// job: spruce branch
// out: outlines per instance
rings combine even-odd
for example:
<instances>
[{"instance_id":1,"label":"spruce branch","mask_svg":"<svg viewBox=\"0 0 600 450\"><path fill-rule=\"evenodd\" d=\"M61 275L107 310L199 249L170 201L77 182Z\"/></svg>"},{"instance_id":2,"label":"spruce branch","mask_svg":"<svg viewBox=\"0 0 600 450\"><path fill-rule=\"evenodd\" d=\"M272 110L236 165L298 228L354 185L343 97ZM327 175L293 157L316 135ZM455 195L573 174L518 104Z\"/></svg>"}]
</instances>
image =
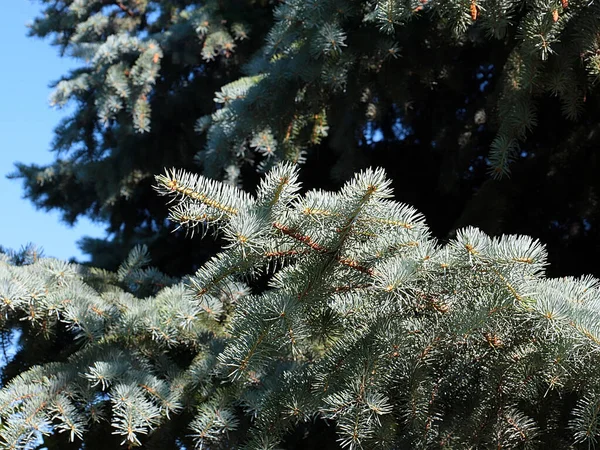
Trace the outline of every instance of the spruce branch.
<instances>
[{"instance_id":1,"label":"spruce branch","mask_svg":"<svg viewBox=\"0 0 600 450\"><path fill-rule=\"evenodd\" d=\"M99 415L91 409L111 405L104 416L124 445L142 445L167 424L196 412L185 428L197 447L244 444L249 448L278 445L290 430L320 419L335 425L338 441L347 448L428 447L445 443L459 447L491 445L533 447L555 440L593 446L597 440L600 332L600 282L592 277L551 279L544 276L548 256L539 241L525 236L490 237L475 228L464 228L445 246L435 241L417 210L393 200L390 183L382 170L367 170L356 175L337 192L311 191L301 195L295 166L282 162L266 175L255 197L232 187L177 171L157 179L159 193L180 205L197 206L218 217L213 228L227 239L223 251L199 268L194 275L142 296L132 277L152 286L158 275L143 266L149 262L143 247L135 250L116 274L110 275L44 258L18 267L8 258L0 259L0 306L7 321L31 318L33 327L66 326L75 345L67 360L36 366L16 377L0 391L1 437L8 447L27 445L45 434L62 430L72 441L86 435ZM176 362L171 358L180 351L191 357Z\"/></svg>"}]
</instances>

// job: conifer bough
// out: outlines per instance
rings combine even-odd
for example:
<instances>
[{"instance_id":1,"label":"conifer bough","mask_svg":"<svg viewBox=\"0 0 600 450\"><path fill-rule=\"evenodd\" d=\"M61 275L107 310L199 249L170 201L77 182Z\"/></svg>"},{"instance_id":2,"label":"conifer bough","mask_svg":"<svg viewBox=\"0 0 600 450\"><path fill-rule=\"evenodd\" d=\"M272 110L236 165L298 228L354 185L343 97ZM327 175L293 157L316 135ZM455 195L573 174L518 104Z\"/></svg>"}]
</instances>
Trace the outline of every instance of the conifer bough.
<instances>
[{"instance_id":1,"label":"conifer bough","mask_svg":"<svg viewBox=\"0 0 600 450\"><path fill-rule=\"evenodd\" d=\"M66 325L79 346L66 360L39 365L19 375L0 391L2 448L25 448L46 433L64 432L67 439L80 440L101 421L109 421L124 446L144 445L171 421L194 415L176 441L200 448L273 449L285 445L285 437L296 427L324 420L333 425L340 445L345 448L592 448L599 438L600 380L600 284L593 277L549 279L544 276L546 254L541 243L523 235L491 238L474 228L463 229L445 246L432 239L421 213L394 200L383 170L367 170L355 176L338 192L310 191L301 195L297 169L288 163L276 165L263 180L254 196L222 183L174 170L157 177L156 191L172 199L171 219L192 230L212 228L226 239L225 249L185 280L175 281L149 268L144 248L137 249L116 274L47 259L16 266L6 255L0 264L0 302L3 320L28 320L45 332ZM186 363L172 356L179 351L190 355Z\"/></svg>"}]
</instances>

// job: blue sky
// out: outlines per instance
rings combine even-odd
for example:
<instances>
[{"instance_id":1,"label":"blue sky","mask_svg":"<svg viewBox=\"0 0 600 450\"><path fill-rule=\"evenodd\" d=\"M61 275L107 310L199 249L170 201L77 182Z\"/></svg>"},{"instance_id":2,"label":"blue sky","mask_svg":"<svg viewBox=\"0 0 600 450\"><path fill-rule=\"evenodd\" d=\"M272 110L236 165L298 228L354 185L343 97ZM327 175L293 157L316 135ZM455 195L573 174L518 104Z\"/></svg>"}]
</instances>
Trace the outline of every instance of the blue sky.
<instances>
[{"instance_id":1,"label":"blue sky","mask_svg":"<svg viewBox=\"0 0 600 450\"><path fill-rule=\"evenodd\" d=\"M2 94L0 98L0 213L0 245L16 249L29 242L43 247L45 255L65 259L73 257L84 261L84 256L77 247L76 242L84 235L99 237L104 235L104 227L82 218L73 228L61 222L57 211L47 212L37 209L27 200L22 199L22 190L20 181L6 179L6 174L12 172L14 161L43 164L53 161L53 155L49 150L53 129L65 112L51 109L48 102L50 91L49 84L73 67L73 62L59 57L57 50L46 41L27 37L27 25L40 11L38 3L28 0L13 0L3 5L3 22L0 28L0 42L5 43L0 70L0 83Z\"/></svg>"}]
</instances>

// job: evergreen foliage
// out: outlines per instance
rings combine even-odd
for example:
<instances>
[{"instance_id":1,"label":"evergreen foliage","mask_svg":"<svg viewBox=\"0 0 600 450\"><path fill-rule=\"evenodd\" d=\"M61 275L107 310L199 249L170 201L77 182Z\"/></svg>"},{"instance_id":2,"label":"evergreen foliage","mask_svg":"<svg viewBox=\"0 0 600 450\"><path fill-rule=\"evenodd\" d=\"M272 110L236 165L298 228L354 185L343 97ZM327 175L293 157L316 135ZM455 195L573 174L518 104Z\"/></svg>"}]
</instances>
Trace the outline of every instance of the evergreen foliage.
<instances>
[{"instance_id":1,"label":"evergreen foliage","mask_svg":"<svg viewBox=\"0 0 600 450\"><path fill-rule=\"evenodd\" d=\"M411 207L392 200L391 182L381 169L361 171L337 192L312 190L302 195L296 166L286 163L271 168L253 196L226 184L173 169L156 178L156 190L171 199L171 219L190 231L215 230L223 235L225 249L180 283L148 268L146 250L138 247L116 273L41 258L18 266L6 255L0 264L0 294L3 321L25 320L45 334L64 326L73 342L72 352L63 359L36 366L14 378L0 392L1 436L5 448L22 448L47 432L80 442L105 422L124 446L270 449L284 447L292 431L328 422L343 448L591 448L600 436L598 409L600 400L600 286L596 278L546 278L546 252L539 242L526 236L489 237L475 228L462 229L447 245L440 245L431 235L422 215Z\"/></svg>"},{"instance_id":2,"label":"evergreen foliage","mask_svg":"<svg viewBox=\"0 0 600 450\"><path fill-rule=\"evenodd\" d=\"M250 189L256 182L255 170L265 171L279 160L305 162L309 168L302 174L305 186L335 189L354 172L369 166L383 166L394 179L394 187L427 215L434 235L446 238L465 225L476 225L491 235L506 233L536 235L550 245L553 273L562 275L599 270L587 257L587 249L600 246L597 230L600 222L597 146L600 120L596 82L598 75L598 3L585 0L293 0L282 2L259 0L200 1L196 0L40 0L45 9L30 28L33 36L50 37L64 54L77 57L81 66L57 82L53 103L74 105L74 111L57 128L53 148L58 160L47 166L19 164L14 175L24 180L27 197L40 207L59 210L70 224L83 214L107 224L108 237L81 242L94 265L114 270L136 244L148 245L156 266L170 274L182 275L194 270L216 250L187 242L181 233L172 234L165 219L169 211L151 193L152 175L169 166L202 173ZM170 255L179 249L176 262Z\"/></svg>"}]
</instances>

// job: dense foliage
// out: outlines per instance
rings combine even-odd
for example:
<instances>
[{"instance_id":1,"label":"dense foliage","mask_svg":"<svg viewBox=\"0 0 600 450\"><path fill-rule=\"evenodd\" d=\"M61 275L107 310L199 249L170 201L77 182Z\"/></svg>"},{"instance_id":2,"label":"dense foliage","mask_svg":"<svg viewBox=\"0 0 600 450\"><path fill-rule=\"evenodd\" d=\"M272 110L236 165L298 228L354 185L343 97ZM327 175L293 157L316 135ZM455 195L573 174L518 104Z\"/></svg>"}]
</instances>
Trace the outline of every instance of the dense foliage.
<instances>
[{"instance_id":1,"label":"dense foliage","mask_svg":"<svg viewBox=\"0 0 600 450\"><path fill-rule=\"evenodd\" d=\"M600 274L592 249L600 248L598 77L600 73L600 4L584 0L41 0L43 11L30 27L31 36L50 37L63 54L78 59L80 66L56 82L52 104L74 107L57 128L52 146L57 161L47 166L18 164L13 176L23 180L26 196L41 208L58 209L70 224L83 214L107 224L107 238L81 241L92 262L82 265L43 258L37 251L0 252L0 337L4 348L18 342L20 350L2 369L0 444L1 448L98 449L142 446L149 449L234 448L593 448L600 437L600 289L598 279L564 275ZM216 240L199 239L209 232Z\"/></svg>"},{"instance_id":2,"label":"dense foliage","mask_svg":"<svg viewBox=\"0 0 600 450\"><path fill-rule=\"evenodd\" d=\"M256 182L255 169L265 170L281 158L308 164L302 176L307 186L334 189L358 170L372 165L387 168L401 197L426 213L435 236L445 238L464 225L477 225L490 234L519 233L539 236L552 248L552 272L560 275L594 271L586 249L600 247L598 228L598 98L597 91L600 5L584 0L289 0L284 2L248 0L207 1L187 0L43 0L44 12L31 26L32 36L51 36L61 51L80 60L81 66L57 83L53 103L74 105L76 110L59 125L53 147L58 160L49 166L19 165L16 175L24 180L27 194L39 207L59 209L69 223L83 214L108 223L108 238L82 241L94 264L114 270L136 244L148 244L155 263L169 274L186 274L212 253L203 246L190 247L181 234L171 234L164 220L168 210L151 195L152 176L167 166L194 170L195 161L211 177L252 188ZM170 256L177 249L177 261Z\"/></svg>"},{"instance_id":3,"label":"dense foliage","mask_svg":"<svg viewBox=\"0 0 600 450\"><path fill-rule=\"evenodd\" d=\"M45 259L20 267L5 260L0 266L0 296L3 300L3 316L25 319L47 334L56 326L66 326L75 344L70 355L23 372L0 391L0 413L5 427L0 432L6 448L20 448L52 430L92 448L85 434L107 420L122 444L142 444L156 448L175 448L179 445L258 449L279 448L296 428L326 419L335 429L338 442L344 448L572 448L592 446L600 436L600 368L597 355L600 348L600 290L598 280L589 277L552 279L544 277L546 254L540 243L528 237L510 236L492 239L472 227L459 232L457 238L442 247L432 238L422 216L411 207L391 200L390 182L381 170L361 172L337 193L312 191L300 196L296 168L282 164L268 173L254 197L230 186L178 171L158 177L158 191L176 199L171 217L185 227L216 228L226 239L225 249L182 283L176 283L152 269L142 269L147 262L143 249L136 249L116 274ZM266 276L268 288L258 288Z\"/></svg>"}]
</instances>

